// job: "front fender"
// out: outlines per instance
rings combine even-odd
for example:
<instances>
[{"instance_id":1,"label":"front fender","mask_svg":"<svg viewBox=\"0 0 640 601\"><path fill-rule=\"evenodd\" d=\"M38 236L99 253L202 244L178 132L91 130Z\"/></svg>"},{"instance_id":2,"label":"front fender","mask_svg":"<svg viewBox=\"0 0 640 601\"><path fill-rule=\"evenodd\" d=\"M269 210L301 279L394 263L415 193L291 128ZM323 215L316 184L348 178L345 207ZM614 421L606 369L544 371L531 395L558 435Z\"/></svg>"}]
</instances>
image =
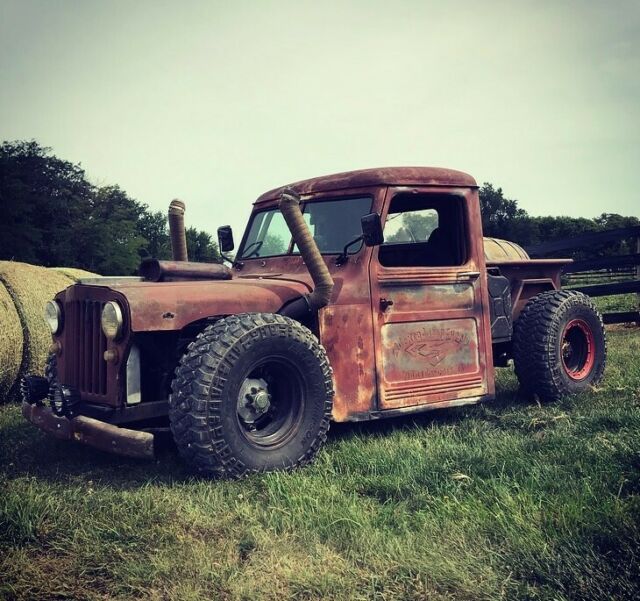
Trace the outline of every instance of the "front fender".
<instances>
[{"instance_id":1,"label":"front fender","mask_svg":"<svg viewBox=\"0 0 640 601\"><path fill-rule=\"evenodd\" d=\"M127 302L130 316L130 328L132 332L166 331L180 330L189 324L209 317L250 312L277 312L284 304L309 292L309 287L301 283L287 280L239 278L227 281L149 282L134 282L112 287L123 295Z\"/></svg>"}]
</instances>

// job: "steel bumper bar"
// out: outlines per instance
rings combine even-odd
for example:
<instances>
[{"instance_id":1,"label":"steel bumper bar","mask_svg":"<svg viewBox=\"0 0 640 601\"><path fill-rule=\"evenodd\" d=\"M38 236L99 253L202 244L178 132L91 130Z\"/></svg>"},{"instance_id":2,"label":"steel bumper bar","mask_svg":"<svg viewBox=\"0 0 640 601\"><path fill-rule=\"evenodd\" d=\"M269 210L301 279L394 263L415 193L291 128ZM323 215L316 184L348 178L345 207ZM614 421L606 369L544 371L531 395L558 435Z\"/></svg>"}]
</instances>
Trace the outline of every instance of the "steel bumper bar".
<instances>
[{"instance_id":1,"label":"steel bumper bar","mask_svg":"<svg viewBox=\"0 0 640 601\"><path fill-rule=\"evenodd\" d=\"M122 428L85 416L78 416L71 419L56 416L49 407L34 405L22 402L22 413L25 418L42 430L60 439L77 441L100 450L128 457L145 458L152 458L154 454L154 437L151 433Z\"/></svg>"}]
</instances>

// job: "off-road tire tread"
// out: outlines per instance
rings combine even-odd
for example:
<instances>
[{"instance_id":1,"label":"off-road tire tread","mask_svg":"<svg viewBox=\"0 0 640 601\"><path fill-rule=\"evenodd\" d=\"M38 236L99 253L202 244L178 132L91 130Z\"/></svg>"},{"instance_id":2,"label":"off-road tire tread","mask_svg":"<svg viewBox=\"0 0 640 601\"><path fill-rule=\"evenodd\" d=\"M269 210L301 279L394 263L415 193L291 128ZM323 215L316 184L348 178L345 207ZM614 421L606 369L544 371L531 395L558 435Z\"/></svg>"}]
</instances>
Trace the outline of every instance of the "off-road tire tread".
<instances>
[{"instance_id":1,"label":"off-road tire tread","mask_svg":"<svg viewBox=\"0 0 640 601\"><path fill-rule=\"evenodd\" d=\"M590 385L597 385L602 378L606 362L606 338L602 317L592 299L583 293L573 290L551 290L536 295L528 301L514 325L513 348L514 366L522 391L528 394L537 394L542 400L556 400L569 393L561 376L562 364L561 357L557 356L557 336L562 334L555 326L565 310L578 304L589 309L597 316L603 336L604 344L604 356L601 362L596 365L597 372L590 381Z\"/></svg>"},{"instance_id":2,"label":"off-road tire tread","mask_svg":"<svg viewBox=\"0 0 640 601\"><path fill-rule=\"evenodd\" d=\"M248 313L226 317L208 326L189 344L176 369L172 384L169 405L169 415L171 430L179 452L189 465L201 473L212 476L237 479L259 471L246 466L233 456L220 425L221 400L216 397L216 392L221 391L234 361L241 354L243 342L253 336L279 335L295 339L313 352L321 368L326 393L322 421L318 432L304 453L293 462L278 469L287 471L310 463L326 440L330 422L334 394L332 372L326 352L312 332L300 323L283 315L268 313Z\"/></svg>"}]
</instances>

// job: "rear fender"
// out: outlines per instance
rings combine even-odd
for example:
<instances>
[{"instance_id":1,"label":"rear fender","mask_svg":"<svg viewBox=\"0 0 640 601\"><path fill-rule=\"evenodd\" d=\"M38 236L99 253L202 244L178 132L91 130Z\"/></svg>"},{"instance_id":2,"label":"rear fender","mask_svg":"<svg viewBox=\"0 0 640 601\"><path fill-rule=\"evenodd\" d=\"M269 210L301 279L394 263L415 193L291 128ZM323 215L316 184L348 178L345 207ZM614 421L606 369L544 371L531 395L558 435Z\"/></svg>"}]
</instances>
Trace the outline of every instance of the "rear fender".
<instances>
[{"instance_id":1,"label":"rear fender","mask_svg":"<svg viewBox=\"0 0 640 601\"><path fill-rule=\"evenodd\" d=\"M553 278L540 278L538 279L524 280L518 281L512 290L513 322L517 319L524 307L531 298L545 291L559 289Z\"/></svg>"}]
</instances>

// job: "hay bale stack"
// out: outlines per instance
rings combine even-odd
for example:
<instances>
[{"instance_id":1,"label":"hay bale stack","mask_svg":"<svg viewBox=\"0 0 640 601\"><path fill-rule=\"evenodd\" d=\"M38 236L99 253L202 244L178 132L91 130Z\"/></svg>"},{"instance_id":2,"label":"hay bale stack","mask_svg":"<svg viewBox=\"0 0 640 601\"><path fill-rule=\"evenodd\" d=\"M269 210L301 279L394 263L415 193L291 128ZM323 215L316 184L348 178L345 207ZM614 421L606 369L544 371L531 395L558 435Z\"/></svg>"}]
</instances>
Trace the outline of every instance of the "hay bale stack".
<instances>
[{"instance_id":1,"label":"hay bale stack","mask_svg":"<svg viewBox=\"0 0 640 601\"><path fill-rule=\"evenodd\" d=\"M80 279L100 277L99 274L92 273L92 272L77 268L55 267L50 269L54 271L62 274L74 280L74 282L78 282Z\"/></svg>"},{"instance_id":2,"label":"hay bale stack","mask_svg":"<svg viewBox=\"0 0 640 601\"><path fill-rule=\"evenodd\" d=\"M44 319L43 312L45 303L54 297L56 293L74 283L73 279L68 276L50 269L17 262L0 261L0 281L6 289L12 300L19 318L23 340L21 353L14 342L10 342L4 335L0 341L0 357L10 356L9 371L13 362L20 356L20 367L17 376L18 378L27 373L42 373L51 343L50 331ZM17 397L17 378L9 395L9 401ZM11 327L8 320L6 327L3 318L2 331Z\"/></svg>"},{"instance_id":3,"label":"hay bale stack","mask_svg":"<svg viewBox=\"0 0 640 601\"><path fill-rule=\"evenodd\" d=\"M9 393L19 373L23 354L23 333L20 319L12 298L4 285L0 282L0 404L8 399Z\"/></svg>"}]
</instances>

